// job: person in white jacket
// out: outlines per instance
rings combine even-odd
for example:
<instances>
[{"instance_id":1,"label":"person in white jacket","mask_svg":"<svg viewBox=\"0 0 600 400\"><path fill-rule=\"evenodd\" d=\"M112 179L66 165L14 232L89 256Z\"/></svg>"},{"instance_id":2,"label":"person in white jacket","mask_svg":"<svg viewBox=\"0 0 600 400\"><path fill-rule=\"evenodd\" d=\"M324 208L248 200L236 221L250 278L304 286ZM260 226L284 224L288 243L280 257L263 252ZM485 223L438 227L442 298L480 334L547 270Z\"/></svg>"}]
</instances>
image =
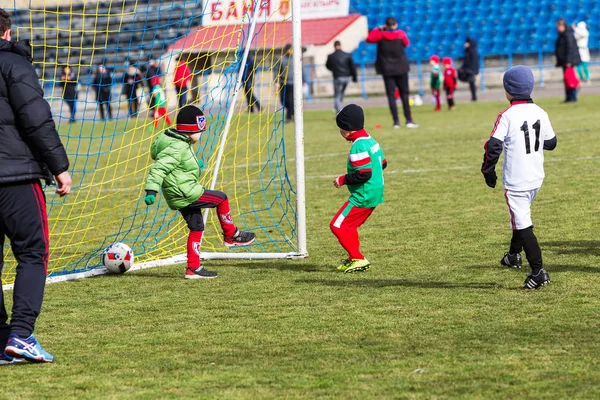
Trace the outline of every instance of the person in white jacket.
<instances>
[{"instance_id":1,"label":"person in white jacket","mask_svg":"<svg viewBox=\"0 0 600 400\"><path fill-rule=\"evenodd\" d=\"M582 80L589 83L591 82L588 64L590 60L590 54L588 46L589 36L589 32L587 28L586 22L582 21L573 26L574 34L577 44L581 60L581 64L577 66L577 71L580 78Z\"/></svg>"}]
</instances>

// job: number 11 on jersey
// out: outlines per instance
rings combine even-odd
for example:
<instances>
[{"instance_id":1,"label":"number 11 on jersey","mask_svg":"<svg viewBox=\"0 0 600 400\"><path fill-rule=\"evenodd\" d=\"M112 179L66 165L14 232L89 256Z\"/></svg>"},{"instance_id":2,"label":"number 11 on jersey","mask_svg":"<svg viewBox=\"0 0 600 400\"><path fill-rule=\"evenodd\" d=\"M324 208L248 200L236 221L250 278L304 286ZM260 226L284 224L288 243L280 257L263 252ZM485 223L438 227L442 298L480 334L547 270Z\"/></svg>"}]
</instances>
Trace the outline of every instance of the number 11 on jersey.
<instances>
[{"instance_id":1,"label":"number 11 on jersey","mask_svg":"<svg viewBox=\"0 0 600 400\"><path fill-rule=\"evenodd\" d=\"M531 147L529 133L529 129L527 121L524 121L520 129L524 132L526 153L529 154L531 153ZM532 126L535 132L535 136L536 138L534 150L536 152L540 149L540 131L541 129L540 120L537 120Z\"/></svg>"}]
</instances>

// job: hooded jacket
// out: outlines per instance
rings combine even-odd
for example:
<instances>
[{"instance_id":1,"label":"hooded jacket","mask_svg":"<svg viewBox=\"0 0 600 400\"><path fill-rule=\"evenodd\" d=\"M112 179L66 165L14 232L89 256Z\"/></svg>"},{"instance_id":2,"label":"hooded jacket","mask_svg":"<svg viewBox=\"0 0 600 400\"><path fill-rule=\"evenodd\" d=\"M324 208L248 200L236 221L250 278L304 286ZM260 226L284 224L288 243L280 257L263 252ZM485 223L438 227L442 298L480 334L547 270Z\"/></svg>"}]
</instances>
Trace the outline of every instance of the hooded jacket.
<instances>
[{"instance_id":1,"label":"hooded jacket","mask_svg":"<svg viewBox=\"0 0 600 400\"><path fill-rule=\"evenodd\" d=\"M477 46L477 42L471 38L467 38L466 41L470 46L467 48L465 48L463 63L461 69L468 73L475 75L479 75L479 58Z\"/></svg>"},{"instance_id":2,"label":"hooded jacket","mask_svg":"<svg viewBox=\"0 0 600 400\"><path fill-rule=\"evenodd\" d=\"M173 210L181 209L197 201L204 192L204 188L199 182L201 168L197 159L191 143L189 137L172 129L168 129L161 133L151 146L151 158L155 161L149 170L144 190L157 192L162 188L163 194L168 206Z\"/></svg>"},{"instance_id":3,"label":"hooded jacket","mask_svg":"<svg viewBox=\"0 0 600 400\"><path fill-rule=\"evenodd\" d=\"M44 98L44 94L32 63L30 48L28 41L15 43L0 39L0 185L39 179L52 180L52 175L57 175L69 169L69 161L56 129L49 104Z\"/></svg>"},{"instance_id":4,"label":"hooded jacket","mask_svg":"<svg viewBox=\"0 0 600 400\"><path fill-rule=\"evenodd\" d=\"M385 28L375 28L369 33L366 39L367 43L377 43L377 53L375 65L377 74L384 76L398 76L408 73L410 69L408 59L405 52L405 48L409 46L410 42L405 32L401 30L392 30Z\"/></svg>"},{"instance_id":5,"label":"hooded jacket","mask_svg":"<svg viewBox=\"0 0 600 400\"><path fill-rule=\"evenodd\" d=\"M568 26L563 33L559 33L555 46L556 66L559 67L566 67L566 64L572 64L572 66L578 66L581 62L579 52L573 29Z\"/></svg>"}]
</instances>

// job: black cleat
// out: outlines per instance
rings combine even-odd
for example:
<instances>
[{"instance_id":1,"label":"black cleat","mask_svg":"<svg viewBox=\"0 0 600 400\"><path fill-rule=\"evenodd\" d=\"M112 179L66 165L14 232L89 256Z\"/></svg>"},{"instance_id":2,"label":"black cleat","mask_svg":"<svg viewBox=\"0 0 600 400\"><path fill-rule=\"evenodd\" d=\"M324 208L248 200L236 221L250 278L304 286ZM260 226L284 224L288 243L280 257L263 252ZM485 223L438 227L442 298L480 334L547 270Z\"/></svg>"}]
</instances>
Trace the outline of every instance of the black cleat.
<instances>
[{"instance_id":1,"label":"black cleat","mask_svg":"<svg viewBox=\"0 0 600 400\"><path fill-rule=\"evenodd\" d=\"M250 232L237 230L233 237L225 237L224 242L225 246L229 247L238 246L245 246L250 244L254 241L256 236L254 233Z\"/></svg>"},{"instance_id":2,"label":"black cleat","mask_svg":"<svg viewBox=\"0 0 600 400\"><path fill-rule=\"evenodd\" d=\"M533 272L529 274L524 283L523 289L537 289L550 283L549 275L546 270L542 268L538 273L534 275Z\"/></svg>"},{"instance_id":3,"label":"black cleat","mask_svg":"<svg viewBox=\"0 0 600 400\"><path fill-rule=\"evenodd\" d=\"M215 272L206 270L201 266L200 268L194 269L187 268L186 270L185 279L210 279L215 278L219 275Z\"/></svg>"},{"instance_id":4,"label":"black cleat","mask_svg":"<svg viewBox=\"0 0 600 400\"><path fill-rule=\"evenodd\" d=\"M522 257L520 253L513 254L507 253L506 252L503 258L502 258L500 262L502 266L504 266L516 269L520 269L522 266Z\"/></svg>"}]
</instances>

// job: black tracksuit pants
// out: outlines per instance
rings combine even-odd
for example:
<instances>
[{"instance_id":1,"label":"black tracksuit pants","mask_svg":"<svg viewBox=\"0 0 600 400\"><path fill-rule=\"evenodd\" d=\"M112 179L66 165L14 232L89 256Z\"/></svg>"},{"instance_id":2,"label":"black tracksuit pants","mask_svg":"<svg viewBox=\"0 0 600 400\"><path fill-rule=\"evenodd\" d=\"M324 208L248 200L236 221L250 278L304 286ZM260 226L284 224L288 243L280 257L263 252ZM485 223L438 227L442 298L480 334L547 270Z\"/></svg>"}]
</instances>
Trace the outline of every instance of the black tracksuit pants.
<instances>
[{"instance_id":1,"label":"black tracksuit pants","mask_svg":"<svg viewBox=\"0 0 600 400\"><path fill-rule=\"evenodd\" d=\"M386 94L390 111L395 125L400 125L395 95L395 89L398 88L403 108L406 123L413 122L409 101L409 86L408 73L395 76L383 76Z\"/></svg>"},{"instance_id":2,"label":"black tracksuit pants","mask_svg":"<svg viewBox=\"0 0 600 400\"><path fill-rule=\"evenodd\" d=\"M4 295L0 290L0 350L4 349L9 334L14 333L26 339L33 331L36 320L41 310L46 279L49 250L48 224L45 197L39 181L33 181L0 185L0 275L4 266L3 259L5 237L9 238L12 251L17 261L16 276L13 292L13 305L10 325L7 324L8 317L4 302Z\"/></svg>"}]
</instances>

